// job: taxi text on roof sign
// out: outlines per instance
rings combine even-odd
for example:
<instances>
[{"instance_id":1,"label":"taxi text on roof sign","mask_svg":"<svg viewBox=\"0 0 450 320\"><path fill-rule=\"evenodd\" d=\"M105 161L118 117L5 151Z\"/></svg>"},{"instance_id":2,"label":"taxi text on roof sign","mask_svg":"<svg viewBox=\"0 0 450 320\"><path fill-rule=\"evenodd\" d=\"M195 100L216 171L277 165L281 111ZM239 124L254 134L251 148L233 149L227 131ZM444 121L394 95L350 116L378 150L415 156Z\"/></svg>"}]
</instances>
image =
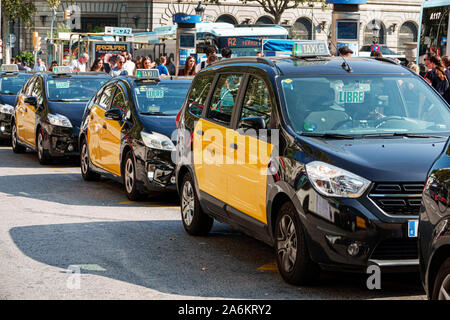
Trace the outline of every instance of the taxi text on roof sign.
<instances>
[{"instance_id":1,"label":"taxi text on roof sign","mask_svg":"<svg viewBox=\"0 0 450 320\"><path fill-rule=\"evenodd\" d=\"M331 55L326 42L323 42L313 41L311 42L303 42L295 43L293 47L293 51L292 53L293 55L298 57L319 56L329 56Z\"/></svg>"},{"instance_id":2,"label":"taxi text on roof sign","mask_svg":"<svg viewBox=\"0 0 450 320\"><path fill-rule=\"evenodd\" d=\"M58 74L62 74L71 73L71 68L68 66L57 66L53 67L53 73Z\"/></svg>"},{"instance_id":3,"label":"taxi text on roof sign","mask_svg":"<svg viewBox=\"0 0 450 320\"><path fill-rule=\"evenodd\" d=\"M18 72L19 70L17 64L4 64L2 65L1 66L0 71L5 72Z\"/></svg>"},{"instance_id":4,"label":"taxi text on roof sign","mask_svg":"<svg viewBox=\"0 0 450 320\"><path fill-rule=\"evenodd\" d=\"M159 70L157 69L137 69L136 72L136 78L141 79L159 79L160 77Z\"/></svg>"}]
</instances>

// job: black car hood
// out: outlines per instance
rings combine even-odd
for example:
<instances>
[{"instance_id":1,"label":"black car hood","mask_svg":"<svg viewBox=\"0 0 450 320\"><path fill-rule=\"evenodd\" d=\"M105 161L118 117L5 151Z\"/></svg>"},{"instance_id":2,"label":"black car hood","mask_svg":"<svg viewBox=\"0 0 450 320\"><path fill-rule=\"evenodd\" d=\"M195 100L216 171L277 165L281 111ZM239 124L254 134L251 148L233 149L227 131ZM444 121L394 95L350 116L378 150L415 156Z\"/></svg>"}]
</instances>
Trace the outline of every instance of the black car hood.
<instances>
[{"instance_id":1,"label":"black car hood","mask_svg":"<svg viewBox=\"0 0 450 320\"><path fill-rule=\"evenodd\" d=\"M17 96L18 95L12 95L0 94L0 103L4 104L8 104L14 107L16 102Z\"/></svg>"},{"instance_id":2,"label":"black car hood","mask_svg":"<svg viewBox=\"0 0 450 320\"><path fill-rule=\"evenodd\" d=\"M328 163L354 173L371 181L376 182L421 182L426 180L426 176L428 171L435 160L442 151L448 138L410 138L376 139L334 140L327 140L316 138L303 137L297 140L299 145L306 154L306 159L297 159L306 163L316 160Z\"/></svg>"},{"instance_id":3,"label":"black car hood","mask_svg":"<svg viewBox=\"0 0 450 320\"><path fill-rule=\"evenodd\" d=\"M156 132L165 135L171 139L175 144L176 140L176 116L145 116L141 115L140 118L144 126L146 132Z\"/></svg>"},{"instance_id":4,"label":"black car hood","mask_svg":"<svg viewBox=\"0 0 450 320\"><path fill-rule=\"evenodd\" d=\"M87 102L86 100L82 102L48 102L49 110L50 108L50 113L56 114L60 114L66 116L71 122L73 126L78 128L80 127L83 115Z\"/></svg>"}]
</instances>

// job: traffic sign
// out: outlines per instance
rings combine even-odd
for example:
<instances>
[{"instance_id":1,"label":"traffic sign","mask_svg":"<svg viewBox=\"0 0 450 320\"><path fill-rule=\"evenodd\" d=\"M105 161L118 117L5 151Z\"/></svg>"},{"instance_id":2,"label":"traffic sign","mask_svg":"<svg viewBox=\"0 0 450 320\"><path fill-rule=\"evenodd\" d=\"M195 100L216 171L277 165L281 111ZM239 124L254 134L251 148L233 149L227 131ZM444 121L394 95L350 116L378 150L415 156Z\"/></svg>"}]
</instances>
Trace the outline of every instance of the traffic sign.
<instances>
[{"instance_id":1,"label":"traffic sign","mask_svg":"<svg viewBox=\"0 0 450 320\"><path fill-rule=\"evenodd\" d=\"M379 45L375 44L371 47L371 51L373 52L374 51L380 51L380 49Z\"/></svg>"},{"instance_id":2,"label":"traffic sign","mask_svg":"<svg viewBox=\"0 0 450 320\"><path fill-rule=\"evenodd\" d=\"M10 34L8 37L8 42L11 43L11 44L16 42L16 36L14 34Z\"/></svg>"},{"instance_id":3,"label":"traffic sign","mask_svg":"<svg viewBox=\"0 0 450 320\"><path fill-rule=\"evenodd\" d=\"M124 28L118 27L111 27L105 26L105 34L111 35L124 36L131 36L132 34L132 28L128 28L122 27Z\"/></svg>"}]
</instances>

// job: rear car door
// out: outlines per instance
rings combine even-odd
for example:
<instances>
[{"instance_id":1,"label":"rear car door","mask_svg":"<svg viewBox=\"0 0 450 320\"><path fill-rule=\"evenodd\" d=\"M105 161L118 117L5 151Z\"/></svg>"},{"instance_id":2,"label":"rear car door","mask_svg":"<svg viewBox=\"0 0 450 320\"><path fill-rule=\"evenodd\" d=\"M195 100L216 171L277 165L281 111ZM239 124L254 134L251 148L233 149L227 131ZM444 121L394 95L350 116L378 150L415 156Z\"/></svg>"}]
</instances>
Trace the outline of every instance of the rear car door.
<instances>
[{"instance_id":1,"label":"rear car door","mask_svg":"<svg viewBox=\"0 0 450 320\"><path fill-rule=\"evenodd\" d=\"M215 88L213 92L210 104L205 117L198 122L194 130L194 165L199 188L202 191L223 202L227 202L228 197L227 192L227 175L226 168L227 136L230 132L231 121L234 108L237 105L240 86L243 78L243 74L235 73L221 74L217 80Z\"/></svg>"},{"instance_id":2,"label":"rear car door","mask_svg":"<svg viewBox=\"0 0 450 320\"><path fill-rule=\"evenodd\" d=\"M15 112L15 117L17 129L17 134L18 138L22 141L27 141L26 131L26 124L28 111L27 108L29 108L25 104L25 99L29 96L31 96L34 86L37 77L32 77L27 83L23 90L20 94L18 99L17 106Z\"/></svg>"},{"instance_id":3,"label":"rear car door","mask_svg":"<svg viewBox=\"0 0 450 320\"><path fill-rule=\"evenodd\" d=\"M124 119L118 121L104 118L103 126L102 130L100 147L101 151L101 166L108 171L113 173L116 175L121 176L120 163L120 153L122 130L125 124ZM125 116L129 110L129 100L122 85L118 84L111 104L109 110L116 108L121 110Z\"/></svg>"}]
</instances>

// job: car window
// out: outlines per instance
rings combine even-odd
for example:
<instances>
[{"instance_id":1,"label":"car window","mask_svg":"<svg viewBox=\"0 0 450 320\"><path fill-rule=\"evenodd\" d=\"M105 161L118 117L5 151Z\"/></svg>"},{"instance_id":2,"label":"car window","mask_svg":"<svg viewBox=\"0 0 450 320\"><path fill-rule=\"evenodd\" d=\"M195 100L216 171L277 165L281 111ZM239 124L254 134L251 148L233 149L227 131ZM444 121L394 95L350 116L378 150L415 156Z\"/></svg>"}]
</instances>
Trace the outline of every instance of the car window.
<instances>
[{"instance_id":1,"label":"car window","mask_svg":"<svg viewBox=\"0 0 450 320\"><path fill-rule=\"evenodd\" d=\"M0 77L0 93L5 94L14 95L18 93L29 78L29 76L27 75L17 75L13 76L4 76Z\"/></svg>"},{"instance_id":2,"label":"car window","mask_svg":"<svg viewBox=\"0 0 450 320\"><path fill-rule=\"evenodd\" d=\"M98 102L99 106L100 106L105 109L109 108L109 106L111 102L114 91L117 88L113 85L110 85L104 89L102 94L101 95L99 103Z\"/></svg>"},{"instance_id":3,"label":"car window","mask_svg":"<svg viewBox=\"0 0 450 320\"><path fill-rule=\"evenodd\" d=\"M437 133L450 131L450 110L443 100L425 83L418 77L413 76L361 75L350 75L345 77L331 75L314 77L287 77L281 80L284 97L284 103L288 119L295 131L320 134L329 133L362 135L366 134L401 133Z\"/></svg>"},{"instance_id":4,"label":"car window","mask_svg":"<svg viewBox=\"0 0 450 320\"><path fill-rule=\"evenodd\" d=\"M39 104L42 104L43 102L43 81L41 78L37 78L36 82L35 83L31 94L32 96L37 98Z\"/></svg>"},{"instance_id":5,"label":"car window","mask_svg":"<svg viewBox=\"0 0 450 320\"><path fill-rule=\"evenodd\" d=\"M26 86L23 91L23 94L26 96L31 96L32 91L34 83L36 79L36 77L31 78L27 83Z\"/></svg>"},{"instance_id":6,"label":"car window","mask_svg":"<svg viewBox=\"0 0 450 320\"><path fill-rule=\"evenodd\" d=\"M206 117L226 126L230 125L232 113L234 107L237 102L237 98L241 82L243 76L239 74L228 74L220 76L215 89L213 95L210 108Z\"/></svg>"},{"instance_id":7,"label":"car window","mask_svg":"<svg viewBox=\"0 0 450 320\"><path fill-rule=\"evenodd\" d=\"M249 81L245 95L240 120L251 117L262 117L267 127L268 127L271 117L272 109L272 105L267 85L266 85L265 81L259 78L252 76Z\"/></svg>"},{"instance_id":8,"label":"car window","mask_svg":"<svg viewBox=\"0 0 450 320\"><path fill-rule=\"evenodd\" d=\"M190 113L197 117L201 117L206 100L212 83L215 75L208 75L206 76L198 76L196 79L192 89L189 95L188 102L188 109Z\"/></svg>"},{"instance_id":9,"label":"car window","mask_svg":"<svg viewBox=\"0 0 450 320\"><path fill-rule=\"evenodd\" d=\"M117 88L116 92L115 93L114 98L111 104L110 108L116 108L120 109L124 112L126 113L129 109L125 95L121 88Z\"/></svg>"}]
</instances>

